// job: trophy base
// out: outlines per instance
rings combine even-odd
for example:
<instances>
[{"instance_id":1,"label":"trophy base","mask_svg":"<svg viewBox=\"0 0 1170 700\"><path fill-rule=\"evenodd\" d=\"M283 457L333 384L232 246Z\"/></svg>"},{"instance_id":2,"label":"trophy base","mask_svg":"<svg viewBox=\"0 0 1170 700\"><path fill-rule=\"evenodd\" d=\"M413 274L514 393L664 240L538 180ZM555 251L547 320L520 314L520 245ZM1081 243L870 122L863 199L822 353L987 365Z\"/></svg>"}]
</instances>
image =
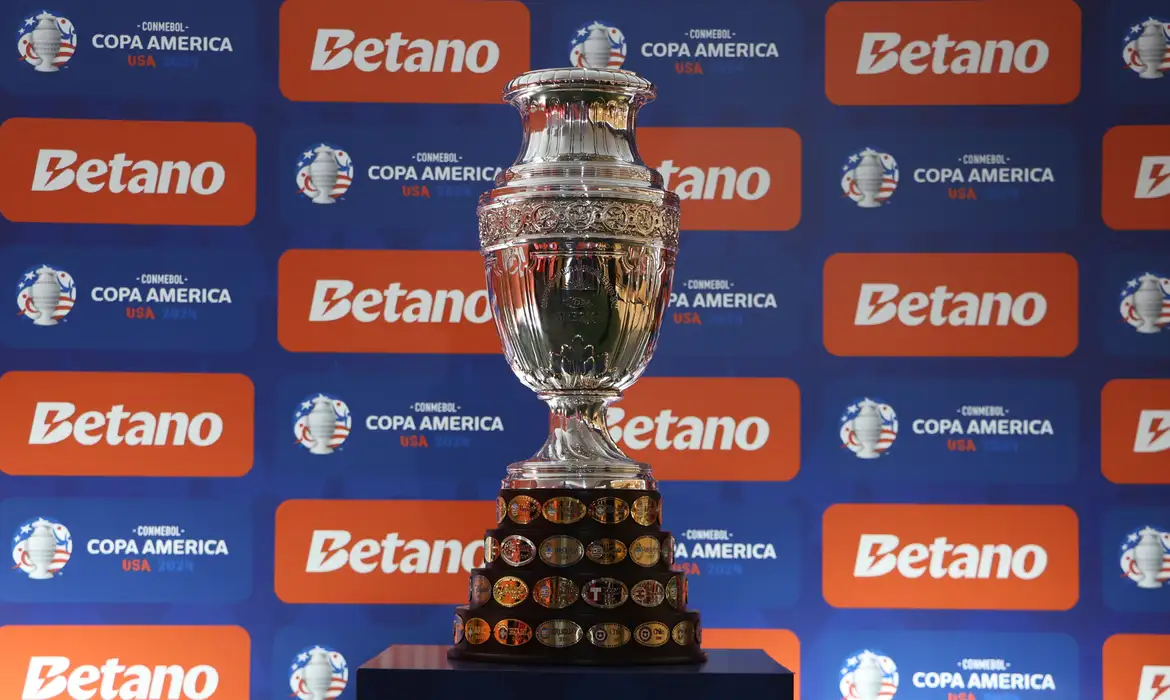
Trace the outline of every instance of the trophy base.
<instances>
[{"instance_id":1,"label":"trophy base","mask_svg":"<svg viewBox=\"0 0 1170 700\"><path fill-rule=\"evenodd\" d=\"M668 532L661 531L661 497L657 491L638 489L545 489L503 489L497 502L498 529L488 530L485 539L485 567L471 571L468 605L456 609L451 660L505 663L599 666L699 664L707 660L701 646L700 614L686 609L687 589L686 573L673 571L674 540Z\"/></svg>"}]
</instances>

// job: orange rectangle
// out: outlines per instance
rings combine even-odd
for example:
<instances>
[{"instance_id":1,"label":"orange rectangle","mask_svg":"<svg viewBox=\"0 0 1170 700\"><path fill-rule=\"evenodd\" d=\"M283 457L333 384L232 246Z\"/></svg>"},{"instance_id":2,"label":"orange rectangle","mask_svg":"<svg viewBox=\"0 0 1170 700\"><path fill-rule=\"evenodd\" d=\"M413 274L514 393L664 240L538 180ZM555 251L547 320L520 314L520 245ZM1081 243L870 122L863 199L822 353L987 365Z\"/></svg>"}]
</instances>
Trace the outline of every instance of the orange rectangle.
<instances>
[{"instance_id":1,"label":"orange rectangle","mask_svg":"<svg viewBox=\"0 0 1170 700\"><path fill-rule=\"evenodd\" d=\"M279 262L278 299L278 335L281 346L292 352L463 353L495 354L502 351L493 319L482 255L469 251L302 250L285 251Z\"/></svg>"},{"instance_id":2,"label":"orange rectangle","mask_svg":"<svg viewBox=\"0 0 1170 700\"><path fill-rule=\"evenodd\" d=\"M275 592L285 603L414 604L466 604L470 569L483 566L483 541L487 529L496 525L494 501L293 500L282 503L276 512Z\"/></svg>"},{"instance_id":3,"label":"orange rectangle","mask_svg":"<svg viewBox=\"0 0 1170 700\"><path fill-rule=\"evenodd\" d=\"M6 408L5 420L0 421L0 470L10 475L61 476L235 477L245 475L253 466L254 386L249 378L240 374L188 373L51 372L12 371L0 376L0 401Z\"/></svg>"},{"instance_id":4,"label":"orange rectangle","mask_svg":"<svg viewBox=\"0 0 1170 700\"><path fill-rule=\"evenodd\" d=\"M341 4L302 0L286 0L280 8L279 87L286 98L295 101L409 103L500 103L504 84L530 67L530 17L524 3L499 0L491 2L455 2L444 0L410 3L363 0Z\"/></svg>"},{"instance_id":5,"label":"orange rectangle","mask_svg":"<svg viewBox=\"0 0 1170 700\"><path fill-rule=\"evenodd\" d=\"M1078 345L1078 265L1068 254L835 254L825 262L823 286L823 327L825 348L832 354L840 356L1065 357L1073 352Z\"/></svg>"},{"instance_id":6,"label":"orange rectangle","mask_svg":"<svg viewBox=\"0 0 1170 700\"><path fill-rule=\"evenodd\" d=\"M822 558L824 600L834 607L850 608L1025 610L1069 610L1079 599L1078 517L1071 508L1060 506L836 504L826 510L823 517Z\"/></svg>"},{"instance_id":7,"label":"orange rectangle","mask_svg":"<svg viewBox=\"0 0 1170 700\"><path fill-rule=\"evenodd\" d=\"M675 481L789 481L796 476L800 468L800 390L796 383L786 378L680 378L652 377L641 379L620 402L608 408L609 433L624 452L635 459L650 463L657 478Z\"/></svg>"},{"instance_id":8,"label":"orange rectangle","mask_svg":"<svg viewBox=\"0 0 1170 700\"><path fill-rule=\"evenodd\" d=\"M1163 230L1170 226L1170 133L1170 126L1114 126L1103 137L1102 202L1102 217L1106 225L1115 230Z\"/></svg>"},{"instance_id":9,"label":"orange rectangle","mask_svg":"<svg viewBox=\"0 0 1170 700\"><path fill-rule=\"evenodd\" d=\"M674 128L648 127L637 130L638 149L647 164L663 175L665 188L680 195L681 209L681 230L751 231L756 230L785 231L796 227L801 217L801 172L802 145L800 135L787 128Z\"/></svg>"},{"instance_id":10,"label":"orange rectangle","mask_svg":"<svg viewBox=\"0 0 1170 700\"><path fill-rule=\"evenodd\" d=\"M7 626L0 628L0 698L36 698L40 700L69 700L73 698L205 698L209 700L250 700L251 641L247 632L239 626L130 626Z\"/></svg>"},{"instance_id":11,"label":"orange rectangle","mask_svg":"<svg viewBox=\"0 0 1170 700\"><path fill-rule=\"evenodd\" d=\"M702 645L706 649L759 649L764 651L775 661L790 670L795 675L793 700L800 700L800 643L798 637L791 631L784 629L714 629L708 628L703 631Z\"/></svg>"},{"instance_id":12,"label":"orange rectangle","mask_svg":"<svg viewBox=\"0 0 1170 700\"><path fill-rule=\"evenodd\" d=\"M1170 691L1170 635L1138 634L1116 634L1108 638L1103 645L1103 700L1153 700L1164 699Z\"/></svg>"},{"instance_id":13,"label":"orange rectangle","mask_svg":"<svg viewBox=\"0 0 1170 700\"><path fill-rule=\"evenodd\" d=\"M826 14L825 61L825 89L828 99L836 105L977 105L1066 104L1078 97L1081 77L1081 10L1073 0L1020 1L1006 0L972 2L949 0L938 2L836 2Z\"/></svg>"},{"instance_id":14,"label":"orange rectangle","mask_svg":"<svg viewBox=\"0 0 1170 700\"><path fill-rule=\"evenodd\" d=\"M251 126L239 123L213 122L174 122L12 118L0 125L0 149L5 155L5 165L0 170L0 214L15 222L244 226L254 219L256 202L256 138Z\"/></svg>"},{"instance_id":15,"label":"orange rectangle","mask_svg":"<svg viewBox=\"0 0 1170 700\"><path fill-rule=\"evenodd\" d=\"M1170 379L1113 379L1106 384L1101 394L1101 469L1105 477L1114 483L1125 484L1170 484Z\"/></svg>"}]
</instances>

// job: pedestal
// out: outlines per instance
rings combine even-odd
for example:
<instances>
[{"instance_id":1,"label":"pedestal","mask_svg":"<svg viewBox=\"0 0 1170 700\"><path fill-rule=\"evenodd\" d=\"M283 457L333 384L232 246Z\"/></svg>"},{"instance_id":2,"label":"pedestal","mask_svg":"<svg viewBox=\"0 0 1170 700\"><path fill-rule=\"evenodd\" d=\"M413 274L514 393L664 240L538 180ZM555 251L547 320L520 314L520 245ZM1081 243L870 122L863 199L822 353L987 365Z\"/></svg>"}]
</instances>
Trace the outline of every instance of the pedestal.
<instances>
[{"instance_id":1,"label":"pedestal","mask_svg":"<svg viewBox=\"0 0 1170 700\"><path fill-rule=\"evenodd\" d=\"M699 665L633 666L541 666L452 661L447 658L448 646L395 645L361 666L357 672L357 700L450 700L455 697L473 700L505 700L554 698L560 700L646 700L656 697L671 697L680 700L725 700L732 698L791 700L794 690L794 675L760 650L707 650L708 662Z\"/></svg>"}]
</instances>

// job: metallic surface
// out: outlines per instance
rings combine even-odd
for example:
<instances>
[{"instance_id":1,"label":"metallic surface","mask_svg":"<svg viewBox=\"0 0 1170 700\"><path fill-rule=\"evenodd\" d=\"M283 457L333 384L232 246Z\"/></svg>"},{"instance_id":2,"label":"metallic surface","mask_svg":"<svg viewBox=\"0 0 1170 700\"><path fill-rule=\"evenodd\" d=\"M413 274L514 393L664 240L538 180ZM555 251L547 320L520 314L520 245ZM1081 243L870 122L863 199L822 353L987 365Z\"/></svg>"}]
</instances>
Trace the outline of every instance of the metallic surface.
<instances>
[{"instance_id":1,"label":"metallic surface","mask_svg":"<svg viewBox=\"0 0 1170 700\"><path fill-rule=\"evenodd\" d=\"M481 251L485 257L488 287L505 357L518 378L550 406L552 427L547 441L531 459L509 465L503 488L656 488L649 466L628 458L609 436L605 409L642 375L654 352L669 297L678 242L679 200L663 188L661 175L641 161L634 140L637 111L656 96L653 85L629 72L564 69L526 73L508 83L504 97L520 111L524 132L519 159L497 177L495 188L481 197L478 213Z\"/></svg>"}]
</instances>

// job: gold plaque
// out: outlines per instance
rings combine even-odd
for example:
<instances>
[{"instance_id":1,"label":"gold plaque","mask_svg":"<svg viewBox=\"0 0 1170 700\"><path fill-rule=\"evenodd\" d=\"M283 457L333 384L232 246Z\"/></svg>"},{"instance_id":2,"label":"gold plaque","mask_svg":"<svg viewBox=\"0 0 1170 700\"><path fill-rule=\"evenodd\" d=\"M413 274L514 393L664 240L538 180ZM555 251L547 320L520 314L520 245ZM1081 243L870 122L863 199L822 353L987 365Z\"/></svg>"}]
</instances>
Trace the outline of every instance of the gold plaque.
<instances>
[{"instance_id":1,"label":"gold plaque","mask_svg":"<svg viewBox=\"0 0 1170 700\"><path fill-rule=\"evenodd\" d=\"M653 580L643 580L634 585L630 590L630 597L637 604L643 607L655 607L661 604L665 598L665 589L663 585L657 581Z\"/></svg>"},{"instance_id":2,"label":"gold plaque","mask_svg":"<svg viewBox=\"0 0 1170 700\"><path fill-rule=\"evenodd\" d=\"M629 517L629 508L625 501L616 497L602 497L592 503L589 510L592 518L601 524L619 524Z\"/></svg>"},{"instance_id":3,"label":"gold plaque","mask_svg":"<svg viewBox=\"0 0 1170 700\"><path fill-rule=\"evenodd\" d=\"M590 543L586 550L586 554L590 560L596 563L605 565L619 563L627 557L627 546L618 539L603 538Z\"/></svg>"},{"instance_id":4,"label":"gold plaque","mask_svg":"<svg viewBox=\"0 0 1170 700\"><path fill-rule=\"evenodd\" d=\"M555 535L547 538L541 543L539 555L542 561L549 566L558 567L567 567L579 563L584 555L584 547L581 542L571 536L563 535Z\"/></svg>"},{"instance_id":5,"label":"gold plaque","mask_svg":"<svg viewBox=\"0 0 1170 700\"><path fill-rule=\"evenodd\" d=\"M499 557L500 551L500 542L491 536L486 536L484 543L484 555L485 563L492 563Z\"/></svg>"},{"instance_id":6,"label":"gold plaque","mask_svg":"<svg viewBox=\"0 0 1170 700\"><path fill-rule=\"evenodd\" d=\"M665 597L670 607L681 610L679 594L679 581L682 575L675 575L669 580L665 587Z\"/></svg>"},{"instance_id":7,"label":"gold plaque","mask_svg":"<svg viewBox=\"0 0 1170 700\"><path fill-rule=\"evenodd\" d=\"M630 632L628 628L618 623L608 622L594 625L589 630L589 638L593 645L604 648L616 648L622 646L630 640Z\"/></svg>"},{"instance_id":8,"label":"gold plaque","mask_svg":"<svg viewBox=\"0 0 1170 700\"><path fill-rule=\"evenodd\" d=\"M664 562L669 566L673 565L674 561L674 540L671 535L667 535L662 542L662 551L661 555Z\"/></svg>"},{"instance_id":9,"label":"gold plaque","mask_svg":"<svg viewBox=\"0 0 1170 700\"><path fill-rule=\"evenodd\" d=\"M536 548L533 542L527 538L520 535L511 535L503 539L500 545L500 555L504 562L514 567L524 566L532 562L536 556Z\"/></svg>"},{"instance_id":10,"label":"gold plaque","mask_svg":"<svg viewBox=\"0 0 1170 700\"><path fill-rule=\"evenodd\" d=\"M467 640L469 644L476 645L482 644L492 637L492 629L486 621L480 618L473 618L467 620L464 632Z\"/></svg>"},{"instance_id":11,"label":"gold plaque","mask_svg":"<svg viewBox=\"0 0 1170 700\"><path fill-rule=\"evenodd\" d=\"M660 556L660 544L656 537L650 535L646 535L637 538L630 544L630 558L637 564L644 567L651 567L658 563Z\"/></svg>"},{"instance_id":12,"label":"gold plaque","mask_svg":"<svg viewBox=\"0 0 1170 700\"><path fill-rule=\"evenodd\" d=\"M581 591L581 596L584 601L591 606L603 609L611 609L616 608L625 603L628 597L628 591L624 583L616 579L606 577L592 580L583 585Z\"/></svg>"},{"instance_id":13,"label":"gold plaque","mask_svg":"<svg viewBox=\"0 0 1170 700\"><path fill-rule=\"evenodd\" d=\"M469 602L472 607L478 607L488 602L492 597L492 586L490 581L486 576L476 574L472 576L470 580L469 591Z\"/></svg>"},{"instance_id":14,"label":"gold plaque","mask_svg":"<svg viewBox=\"0 0 1170 700\"><path fill-rule=\"evenodd\" d=\"M584 635L582 628L575 622L568 620L549 620L540 624L536 631L537 640L546 646L557 648L564 648L572 646L580 642Z\"/></svg>"},{"instance_id":15,"label":"gold plaque","mask_svg":"<svg viewBox=\"0 0 1170 700\"><path fill-rule=\"evenodd\" d=\"M634 638L639 644L649 647L662 647L671 637L671 632L667 625L661 622L655 621L641 623L634 631Z\"/></svg>"},{"instance_id":16,"label":"gold plaque","mask_svg":"<svg viewBox=\"0 0 1170 700\"><path fill-rule=\"evenodd\" d=\"M497 642L506 646L519 646L528 642L532 637L532 629L526 622L516 619L505 619L498 622L494 628L494 636Z\"/></svg>"},{"instance_id":17,"label":"gold plaque","mask_svg":"<svg viewBox=\"0 0 1170 700\"><path fill-rule=\"evenodd\" d=\"M541 504L535 499L526 495L518 495L512 499L508 507L508 517L514 522L518 524L527 524L536 520L541 516Z\"/></svg>"},{"instance_id":18,"label":"gold plaque","mask_svg":"<svg viewBox=\"0 0 1170 700\"><path fill-rule=\"evenodd\" d=\"M543 607L554 609L559 609L567 607L577 601L579 596L577 585L568 578L554 576L541 579L534 584L532 595L534 600Z\"/></svg>"},{"instance_id":19,"label":"gold plaque","mask_svg":"<svg viewBox=\"0 0 1170 700\"><path fill-rule=\"evenodd\" d=\"M458 644L463 640L464 627L462 619L457 614L454 619L454 643Z\"/></svg>"},{"instance_id":20,"label":"gold plaque","mask_svg":"<svg viewBox=\"0 0 1170 700\"><path fill-rule=\"evenodd\" d=\"M502 497L497 497L496 506L496 510L497 524L502 523L507 513L507 505Z\"/></svg>"},{"instance_id":21,"label":"gold plaque","mask_svg":"<svg viewBox=\"0 0 1170 700\"><path fill-rule=\"evenodd\" d=\"M543 514L546 519L555 524L573 524L584 518L588 510L583 502L573 497L562 496L549 499L543 504Z\"/></svg>"},{"instance_id":22,"label":"gold plaque","mask_svg":"<svg viewBox=\"0 0 1170 700\"><path fill-rule=\"evenodd\" d=\"M676 624L671 632L671 636L675 643L684 646L690 645L694 639L694 628L692 623L688 621L683 621Z\"/></svg>"},{"instance_id":23,"label":"gold plaque","mask_svg":"<svg viewBox=\"0 0 1170 700\"><path fill-rule=\"evenodd\" d=\"M528 594L528 587L521 579L510 576L506 576L496 581L493 588L493 596L496 602L505 607L514 607L524 601Z\"/></svg>"},{"instance_id":24,"label":"gold plaque","mask_svg":"<svg viewBox=\"0 0 1170 700\"><path fill-rule=\"evenodd\" d=\"M701 645L701 621L696 621L694 628L694 641L696 645Z\"/></svg>"},{"instance_id":25,"label":"gold plaque","mask_svg":"<svg viewBox=\"0 0 1170 700\"><path fill-rule=\"evenodd\" d=\"M644 526L651 526L657 521L658 515L658 510L657 503L652 497L644 495L636 499L631 506L632 516L635 522Z\"/></svg>"}]
</instances>

